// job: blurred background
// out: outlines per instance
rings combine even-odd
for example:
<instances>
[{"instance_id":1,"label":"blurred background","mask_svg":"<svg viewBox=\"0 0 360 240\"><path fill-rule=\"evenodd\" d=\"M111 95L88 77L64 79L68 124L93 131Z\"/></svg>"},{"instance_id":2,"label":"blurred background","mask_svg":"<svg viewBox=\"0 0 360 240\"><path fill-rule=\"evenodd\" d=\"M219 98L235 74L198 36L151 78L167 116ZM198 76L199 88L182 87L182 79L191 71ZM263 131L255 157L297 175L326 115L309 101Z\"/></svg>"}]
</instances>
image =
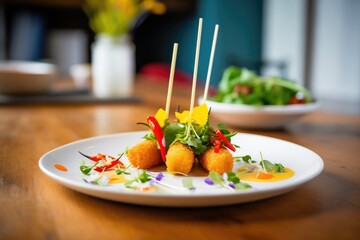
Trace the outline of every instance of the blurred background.
<instances>
[{"instance_id":1,"label":"blurred background","mask_svg":"<svg viewBox=\"0 0 360 240\"><path fill-rule=\"evenodd\" d=\"M170 64L173 42L179 42L177 68L191 79L193 69L197 29L199 16L204 18L198 75L199 81L205 81L214 27L217 22L220 27L212 74L211 85L217 87L225 68L231 65L249 68L262 75L275 75L293 80L310 89L316 99L321 100L323 108L335 111L360 115L360 1L356 0L161 0L168 7L164 15L148 15L131 32L132 39L136 47L136 70L139 74L148 66L155 63ZM91 45L94 41L94 34L89 27L88 19L82 8L83 0L3 0L0 4L0 59L11 60L47 61L56 64L62 76L68 76L72 64L89 63L91 58Z\"/></svg>"}]
</instances>

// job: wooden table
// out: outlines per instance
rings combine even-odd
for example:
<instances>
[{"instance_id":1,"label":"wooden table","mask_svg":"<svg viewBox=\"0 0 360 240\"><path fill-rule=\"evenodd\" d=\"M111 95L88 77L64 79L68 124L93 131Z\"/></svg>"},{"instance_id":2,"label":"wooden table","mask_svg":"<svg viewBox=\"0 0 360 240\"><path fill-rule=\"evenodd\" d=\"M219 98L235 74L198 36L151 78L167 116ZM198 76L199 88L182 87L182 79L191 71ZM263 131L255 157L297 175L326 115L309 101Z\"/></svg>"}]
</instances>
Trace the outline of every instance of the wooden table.
<instances>
[{"instance_id":1,"label":"wooden table","mask_svg":"<svg viewBox=\"0 0 360 240\"><path fill-rule=\"evenodd\" d=\"M319 154L325 162L325 168L321 175L292 192L265 200L238 205L204 208L163 208L138 206L104 200L88 196L69 189L54 181L41 172L38 166L39 158L48 151L70 142L93 136L121 132L142 130L135 123L144 120L149 114L154 114L158 107L164 107L167 85L159 83L155 84L139 79L137 84L135 93L143 99L142 103L96 104L42 104L7 106L0 106L0 239L360 239L360 117L319 111L311 114L279 131L252 131L240 129L232 129L240 132L253 133L279 138L302 145ZM178 104L188 109L189 86L175 84L171 112Z\"/></svg>"}]
</instances>

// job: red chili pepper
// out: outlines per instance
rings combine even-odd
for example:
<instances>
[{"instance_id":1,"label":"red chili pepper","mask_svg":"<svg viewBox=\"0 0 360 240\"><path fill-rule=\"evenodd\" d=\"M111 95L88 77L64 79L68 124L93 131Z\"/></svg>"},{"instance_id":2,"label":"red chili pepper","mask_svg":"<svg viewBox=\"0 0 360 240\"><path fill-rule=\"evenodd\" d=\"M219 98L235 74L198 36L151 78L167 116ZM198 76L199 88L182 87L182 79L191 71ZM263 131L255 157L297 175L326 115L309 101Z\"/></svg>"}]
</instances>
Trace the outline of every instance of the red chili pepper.
<instances>
[{"instance_id":1,"label":"red chili pepper","mask_svg":"<svg viewBox=\"0 0 360 240\"><path fill-rule=\"evenodd\" d=\"M220 130L221 129L217 129L215 132L216 134L225 145L228 148L232 151L235 152L236 150L235 148L230 142L223 134Z\"/></svg>"},{"instance_id":2,"label":"red chili pepper","mask_svg":"<svg viewBox=\"0 0 360 240\"><path fill-rule=\"evenodd\" d=\"M111 156L105 155L104 155L100 153L97 154L93 156L90 156L86 155L79 151L80 154L89 159L93 161L98 162L98 161L106 159L106 157L112 158L115 159L117 159Z\"/></svg>"},{"instance_id":3,"label":"red chili pepper","mask_svg":"<svg viewBox=\"0 0 360 240\"><path fill-rule=\"evenodd\" d=\"M106 155L99 153L93 156L90 156L86 155L79 151L80 154L89 159L93 161L98 162L102 160L107 161L112 160L111 162L106 164L103 166L98 166L94 168L95 171L102 172L105 167L105 170L110 168L118 164L122 167L126 167L125 166L120 160L123 154L122 154L117 158L114 157L109 155Z\"/></svg>"},{"instance_id":4,"label":"red chili pepper","mask_svg":"<svg viewBox=\"0 0 360 240\"><path fill-rule=\"evenodd\" d=\"M220 151L221 143L222 142L218 139L215 139L214 142L214 152L217 153Z\"/></svg>"},{"instance_id":5,"label":"red chili pepper","mask_svg":"<svg viewBox=\"0 0 360 240\"><path fill-rule=\"evenodd\" d=\"M101 166L96 166L94 169L94 171L101 172L103 171L111 168L118 164L124 166L122 162L121 161L117 159L117 160L112 161L109 163L105 165Z\"/></svg>"},{"instance_id":6,"label":"red chili pepper","mask_svg":"<svg viewBox=\"0 0 360 240\"><path fill-rule=\"evenodd\" d=\"M147 121L149 124L154 134L160 148L162 158L165 163L166 160L166 145L164 135L161 127L155 117L151 116L150 115L147 119Z\"/></svg>"}]
</instances>

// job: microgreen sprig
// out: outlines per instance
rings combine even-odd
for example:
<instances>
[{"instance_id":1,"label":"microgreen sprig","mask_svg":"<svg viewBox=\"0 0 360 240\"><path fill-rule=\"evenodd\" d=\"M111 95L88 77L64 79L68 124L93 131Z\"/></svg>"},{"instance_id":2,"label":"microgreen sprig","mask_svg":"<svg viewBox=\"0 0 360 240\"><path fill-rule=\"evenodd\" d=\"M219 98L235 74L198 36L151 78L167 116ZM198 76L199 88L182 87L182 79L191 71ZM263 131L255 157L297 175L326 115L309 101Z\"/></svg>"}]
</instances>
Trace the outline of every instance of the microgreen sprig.
<instances>
[{"instance_id":1,"label":"microgreen sprig","mask_svg":"<svg viewBox=\"0 0 360 240\"><path fill-rule=\"evenodd\" d=\"M99 173L100 172L96 172L90 175L90 180L83 179L86 183L98 185L104 186L107 185L108 181L109 181L109 177L108 176L103 174L103 172Z\"/></svg>"},{"instance_id":2,"label":"microgreen sprig","mask_svg":"<svg viewBox=\"0 0 360 240\"><path fill-rule=\"evenodd\" d=\"M209 185L217 184L231 191L235 191L240 189L244 189L251 188L250 184L240 182L240 180L236 175L235 173L231 172L225 173L221 175L214 171L210 171L209 174L208 178L205 178L205 183Z\"/></svg>"},{"instance_id":3,"label":"microgreen sprig","mask_svg":"<svg viewBox=\"0 0 360 240\"><path fill-rule=\"evenodd\" d=\"M129 164L126 168L120 168L116 169L116 174L119 175L123 174L124 175L128 175L131 173L126 171L133 165Z\"/></svg>"},{"instance_id":4,"label":"microgreen sprig","mask_svg":"<svg viewBox=\"0 0 360 240\"><path fill-rule=\"evenodd\" d=\"M183 178L182 184L183 182L183 187L184 187L189 190L195 190L195 186L193 184L193 179L191 178L185 178L184 180Z\"/></svg>"},{"instance_id":5,"label":"microgreen sprig","mask_svg":"<svg viewBox=\"0 0 360 240\"><path fill-rule=\"evenodd\" d=\"M235 161L238 162L242 161L246 163L251 164L256 163L256 161L251 159L253 158L249 155L244 155L246 156L238 156L234 157Z\"/></svg>"},{"instance_id":6,"label":"microgreen sprig","mask_svg":"<svg viewBox=\"0 0 360 240\"><path fill-rule=\"evenodd\" d=\"M260 155L261 159L260 164L263 168L266 173L266 170L273 171L275 173L284 173L285 171L285 169L283 165L279 163L273 163L267 160L263 159L262 152L260 152Z\"/></svg>"},{"instance_id":7,"label":"microgreen sprig","mask_svg":"<svg viewBox=\"0 0 360 240\"><path fill-rule=\"evenodd\" d=\"M125 183L125 187L130 188L136 188L132 185L135 183L140 183L140 184L148 182L153 178L146 172L148 171L144 170L143 170L141 174L140 174L134 178L126 182Z\"/></svg>"},{"instance_id":8,"label":"microgreen sprig","mask_svg":"<svg viewBox=\"0 0 360 240\"><path fill-rule=\"evenodd\" d=\"M275 173L284 173L285 171L285 169L283 165L279 163L273 163L267 160L263 159L263 156L261 151L260 153L260 157L261 159L258 165L255 159L254 161L250 155L240 156L234 157L235 161L237 162L241 162L241 161L248 164L253 164L257 165L265 172L269 171L273 171Z\"/></svg>"},{"instance_id":9,"label":"microgreen sprig","mask_svg":"<svg viewBox=\"0 0 360 240\"><path fill-rule=\"evenodd\" d=\"M80 171L85 175L90 175L91 170L97 165L100 163L98 162L96 162L92 165L88 166L84 165L87 163L83 160L82 160L80 168Z\"/></svg>"}]
</instances>

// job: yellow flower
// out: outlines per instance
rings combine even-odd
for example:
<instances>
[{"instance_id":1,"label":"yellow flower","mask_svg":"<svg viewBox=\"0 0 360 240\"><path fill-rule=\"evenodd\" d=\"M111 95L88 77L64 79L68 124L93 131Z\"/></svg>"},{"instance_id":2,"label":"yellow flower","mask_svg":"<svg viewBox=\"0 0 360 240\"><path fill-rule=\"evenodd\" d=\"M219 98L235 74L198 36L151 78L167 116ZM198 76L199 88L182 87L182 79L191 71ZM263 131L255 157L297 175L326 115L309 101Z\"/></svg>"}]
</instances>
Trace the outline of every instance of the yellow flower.
<instances>
[{"instance_id":1,"label":"yellow flower","mask_svg":"<svg viewBox=\"0 0 360 240\"><path fill-rule=\"evenodd\" d=\"M190 111L183 111L182 113L176 112L175 115L176 117L182 124L191 122L195 122L196 123L202 127L207 123L208 119L208 109L206 104L202 104L202 105L195 107L192 112L191 117L190 115Z\"/></svg>"},{"instance_id":2,"label":"yellow flower","mask_svg":"<svg viewBox=\"0 0 360 240\"><path fill-rule=\"evenodd\" d=\"M168 117L166 113L166 111L161 108L160 108L155 115L155 117L161 127L164 127L167 119L168 119Z\"/></svg>"},{"instance_id":3,"label":"yellow flower","mask_svg":"<svg viewBox=\"0 0 360 240\"><path fill-rule=\"evenodd\" d=\"M194 108L192 112L191 118L193 119L195 123L200 124L198 125L203 126L207 123L208 119L208 109L206 104L205 103L199 106Z\"/></svg>"},{"instance_id":4,"label":"yellow flower","mask_svg":"<svg viewBox=\"0 0 360 240\"><path fill-rule=\"evenodd\" d=\"M190 111L186 111L188 110L184 111L181 113L177 112L176 111L175 116L180 122L180 123L184 124L185 123L191 122L192 120L190 116Z\"/></svg>"},{"instance_id":5,"label":"yellow flower","mask_svg":"<svg viewBox=\"0 0 360 240\"><path fill-rule=\"evenodd\" d=\"M152 13L159 14L164 14L166 10L166 8L164 4L156 1L154 0L144 0L141 5L142 5L143 8L152 12Z\"/></svg>"},{"instance_id":6,"label":"yellow flower","mask_svg":"<svg viewBox=\"0 0 360 240\"><path fill-rule=\"evenodd\" d=\"M100 34L98 33L114 36L121 36L128 33L130 29L134 26L141 15L148 11L155 14L163 14L166 10L166 6L162 3L158 2L154 0L86 0L83 7L85 12L89 18L89 22L90 26L95 33Z\"/></svg>"}]
</instances>

